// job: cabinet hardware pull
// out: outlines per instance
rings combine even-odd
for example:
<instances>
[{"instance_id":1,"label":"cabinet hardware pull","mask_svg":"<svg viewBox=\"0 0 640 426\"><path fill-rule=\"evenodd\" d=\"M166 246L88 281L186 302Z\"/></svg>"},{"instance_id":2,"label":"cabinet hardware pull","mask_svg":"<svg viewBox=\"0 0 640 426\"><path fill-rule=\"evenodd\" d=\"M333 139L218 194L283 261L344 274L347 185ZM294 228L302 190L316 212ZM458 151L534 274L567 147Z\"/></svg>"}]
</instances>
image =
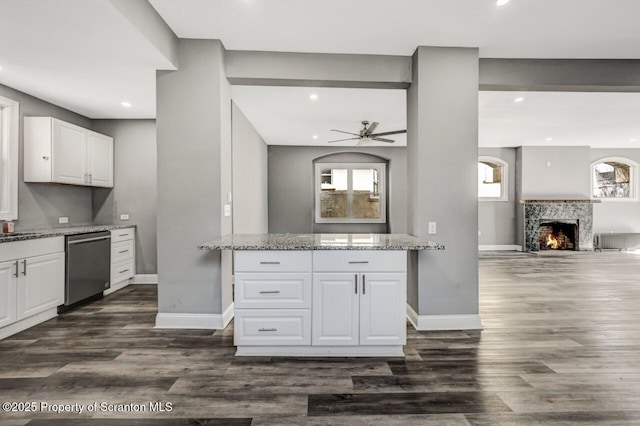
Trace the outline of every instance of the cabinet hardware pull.
<instances>
[{"instance_id":1,"label":"cabinet hardware pull","mask_svg":"<svg viewBox=\"0 0 640 426\"><path fill-rule=\"evenodd\" d=\"M269 265L273 265L280 264L280 262L278 261L261 261L260 264Z\"/></svg>"},{"instance_id":2,"label":"cabinet hardware pull","mask_svg":"<svg viewBox=\"0 0 640 426\"><path fill-rule=\"evenodd\" d=\"M261 291L258 293L263 294L278 294L281 292L278 290L270 290L268 291Z\"/></svg>"},{"instance_id":3,"label":"cabinet hardware pull","mask_svg":"<svg viewBox=\"0 0 640 426\"><path fill-rule=\"evenodd\" d=\"M15 277L19 277L19 262L17 259L15 262L16 271L15 272Z\"/></svg>"},{"instance_id":4,"label":"cabinet hardware pull","mask_svg":"<svg viewBox=\"0 0 640 426\"><path fill-rule=\"evenodd\" d=\"M354 279L354 284L355 294L358 294L358 274L355 274Z\"/></svg>"},{"instance_id":5,"label":"cabinet hardware pull","mask_svg":"<svg viewBox=\"0 0 640 426\"><path fill-rule=\"evenodd\" d=\"M49 156L43 156L42 158L45 160L49 160Z\"/></svg>"},{"instance_id":6,"label":"cabinet hardware pull","mask_svg":"<svg viewBox=\"0 0 640 426\"><path fill-rule=\"evenodd\" d=\"M124 251L119 251L119 254L127 253L129 251L127 250L122 250Z\"/></svg>"},{"instance_id":7,"label":"cabinet hardware pull","mask_svg":"<svg viewBox=\"0 0 640 426\"><path fill-rule=\"evenodd\" d=\"M23 261L23 276L26 276L27 274L27 261L25 258Z\"/></svg>"},{"instance_id":8,"label":"cabinet hardware pull","mask_svg":"<svg viewBox=\"0 0 640 426\"><path fill-rule=\"evenodd\" d=\"M130 269L126 269L119 272L120 273L128 272L129 270Z\"/></svg>"},{"instance_id":9,"label":"cabinet hardware pull","mask_svg":"<svg viewBox=\"0 0 640 426\"><path fill-rule=\"evenodd\" d=\"M273 332L277 331L277 328L261 328L257 331L262 332Z\"/></svg>"},{"instance_id":10,"label":"cabinet hardware pull","mask_svg":"<svg viewBox=\"0 0 640 426\"><path fill-rule=\"evenodd\" d=\"M128 235L129 234L125 233L123 234L119 234L120 237L124 237Z\"/></svg>"},{"instance_id":11,"label":"cabinet hardware pull","mask_svg":"<svg viewBox=\"0 0 640 426\"><path fill-rule=\"evenodd\" d=\"M364 273L362 277L363 285L363 295L367 294L366 293L366 279Z\"/></svg>"},{"instance_id":12,"label":"cabinet hardware pull","mask_svg":"<svg viewBox=\"0 0 640 426\"><path fill-rule=\"evenodd\" d=\"M92 174L89 174L89 183L92 183Z\"/></svg>"},{"instance_id":13,"label":"cabinet hardware pull","mask_svg":"<svg viewBox=\"0 0 640 426\"><path fill-rule=\"evenodd\" d=\"M369 261L349 261L349 264L365 264L369 263Z\"/></svg>"}]
</instances>

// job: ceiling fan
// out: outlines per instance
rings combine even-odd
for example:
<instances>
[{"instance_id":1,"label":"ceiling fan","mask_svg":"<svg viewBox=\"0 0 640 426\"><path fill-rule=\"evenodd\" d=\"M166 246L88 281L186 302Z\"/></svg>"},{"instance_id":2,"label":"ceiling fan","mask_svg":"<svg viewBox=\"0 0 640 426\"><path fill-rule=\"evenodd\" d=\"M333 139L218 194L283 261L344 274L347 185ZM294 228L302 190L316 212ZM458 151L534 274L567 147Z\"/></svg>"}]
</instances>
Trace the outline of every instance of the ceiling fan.
<instances>
[{"instance_id":1,"label":"ceiling fan","mask_svg":"<svg viewBox=\"0 0 640 426\"><path fill-rule=\"evenodd\" d=\"M331 131L343 133L355 136L350 138L328 141L328 143L333 143L342 141L357 140L357 145L361 145L373 141L377 141L389 143L394 143L396 140L380 137L390 135L406 133L406 129L404 130L391 131L387 132L373 133L380 123L376 122L369 123L368 121L362 121L363 129L359 133L355 133L336 129L331 129Z\"/></svg>"}]
</instances>

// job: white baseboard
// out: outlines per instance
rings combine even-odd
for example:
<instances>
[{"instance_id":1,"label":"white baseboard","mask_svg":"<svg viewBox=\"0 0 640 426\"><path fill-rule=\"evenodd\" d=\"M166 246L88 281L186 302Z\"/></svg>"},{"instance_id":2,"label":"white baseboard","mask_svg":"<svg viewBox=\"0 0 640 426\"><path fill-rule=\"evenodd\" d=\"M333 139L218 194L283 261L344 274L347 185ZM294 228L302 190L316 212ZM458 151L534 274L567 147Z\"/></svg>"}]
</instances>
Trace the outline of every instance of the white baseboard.
<instances>
[{"instance_id":1,"label":"white baseboard","mask_svg":"<svg viewBox=\"0 0 640 426\"><path fill-rule=\"evenodd\" d=\"M136 274L132 279L132 284L158 284L158 275L156 274Z\"/></svg>"},{"instance_id":2,"label":"white baseboard","mask_svg":"<svg viewBox=\"0 0 640 426\"><path fill-rule=\"evenodd\" d=\"M418 315L412 307L407 304L407 317L416 330L421 331L456 330L479 330L483 329L481 319L478 314L463 314L441 315Z\"/></svg>"},{"instance_id":3,"label":"white baseboard","mask_svg":"<svg viewBox=\"0 0 640 426\"><path fill-rule=\"evenodd\" d=\"M334 347L330 346L237 346L236 356L281 356L310 357L395 357L404 357L403 346L338 346Z\"/></svg>"},{"instance_id":4,"label":"white baseboard","mask_svg":"<svg viewBox=\"0 0 640 426\"><path fill-rule=\"evenodd\" d=\"M227 328L226 327L234 316L234 302L231 302L231 304L225 310L222 315L223 325L222 329L223 328Z\"/></svg>"},{"instance_id":5,"label":"white baseboard","mask_svg":"<svg viewBox=\"0 0 640 426\"><path fill-rule=\"evenodd\" d=\"M233 302L222 314L206 314L184 313L158 313L156 317L156 323L155 328L195 329L224 329L229 322L233 318L234 308Z\"/></svg>"},{"instance_id":6,"label":"white baseboard","mask_svg":"<svg viewBox=\"0 0 640 426\"><path fill-rule=\"evenodd\" d=\"M58 315L57 308L53 308L40 313L4 327L0 328L0 340L27 329L50 319L54 318Z\"/></svg>"},{"instance_id":7,"label":"white baseboard","mask_svg":"<svg viewBox=\"0 0 640 426\"><path fill-rule=\"evenodd\" d=\"M518 245L479 245L478 249L480 250L478 251L523 251L522 246Z\"/></svg>"}]
</instances>

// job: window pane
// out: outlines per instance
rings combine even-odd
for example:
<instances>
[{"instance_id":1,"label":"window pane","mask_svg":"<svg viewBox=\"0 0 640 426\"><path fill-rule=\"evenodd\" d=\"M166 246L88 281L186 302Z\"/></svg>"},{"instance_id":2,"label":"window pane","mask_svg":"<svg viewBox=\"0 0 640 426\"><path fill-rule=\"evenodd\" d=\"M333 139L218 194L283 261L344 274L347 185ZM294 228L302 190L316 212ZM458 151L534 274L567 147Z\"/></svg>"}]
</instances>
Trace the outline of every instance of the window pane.
<instances>
[{"instance_id":1,"label":"window pane","mask_svg":"<svg viewBox=\"0 0 640 426\"><path fill-rule=\"evenodd\" d=\"M378 175L377 169L352 169L353 184L352 209L352 217L360 219L379 219L381 216Z\"/></svg>"},{"instance_id":2,"label":"window pane","mask_svg":"<svg viewBox=\"0 0 640 426\"><path fill-rule=\"evenodd\" d=\"M485 162L478 162L478 196L481 197L500 198L502 195L501 179L502 181L502 166L498 164Z\"/></svg>"},{"instance_id":3,"label":"window pane","mask_svg":"<svg viewBox=\"0 0 640 426\"><path fill-rule=\"evenodd\" d=\"M320 195L321 218L348 218L348 195L346 191L327 191L323 190Z\"/></svg>"},{"instance_id":4,"label":"window pane","mask_svg":"<svg viewBox=\"0 0 640 426\"><path fill-rule=\"evenodd\" d=\"M631 191L631 167L626 164L615 162L606 162L595 165L593 169L593 182L594 180L593 196L599 198L626 198L630 197Z\"/></svg>"}]
</instances>

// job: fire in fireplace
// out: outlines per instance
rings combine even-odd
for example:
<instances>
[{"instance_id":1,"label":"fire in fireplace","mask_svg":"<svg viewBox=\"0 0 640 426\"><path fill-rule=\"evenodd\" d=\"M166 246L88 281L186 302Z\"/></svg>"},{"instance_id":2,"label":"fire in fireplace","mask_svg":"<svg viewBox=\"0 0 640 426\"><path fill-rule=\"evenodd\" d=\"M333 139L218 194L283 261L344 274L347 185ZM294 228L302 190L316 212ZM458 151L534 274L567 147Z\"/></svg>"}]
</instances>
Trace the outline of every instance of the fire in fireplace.
<instances>
[{"instance_id":1,"label":"fire in fireplace","mask_svg":"<svg viewBox=\"0 0 640 426\"><path fill-rule=\"evenodd\" d=\"M539 242L540 250L578 250L578 220L540 220L539 227Z\"/></svg>"}]
</instances>

